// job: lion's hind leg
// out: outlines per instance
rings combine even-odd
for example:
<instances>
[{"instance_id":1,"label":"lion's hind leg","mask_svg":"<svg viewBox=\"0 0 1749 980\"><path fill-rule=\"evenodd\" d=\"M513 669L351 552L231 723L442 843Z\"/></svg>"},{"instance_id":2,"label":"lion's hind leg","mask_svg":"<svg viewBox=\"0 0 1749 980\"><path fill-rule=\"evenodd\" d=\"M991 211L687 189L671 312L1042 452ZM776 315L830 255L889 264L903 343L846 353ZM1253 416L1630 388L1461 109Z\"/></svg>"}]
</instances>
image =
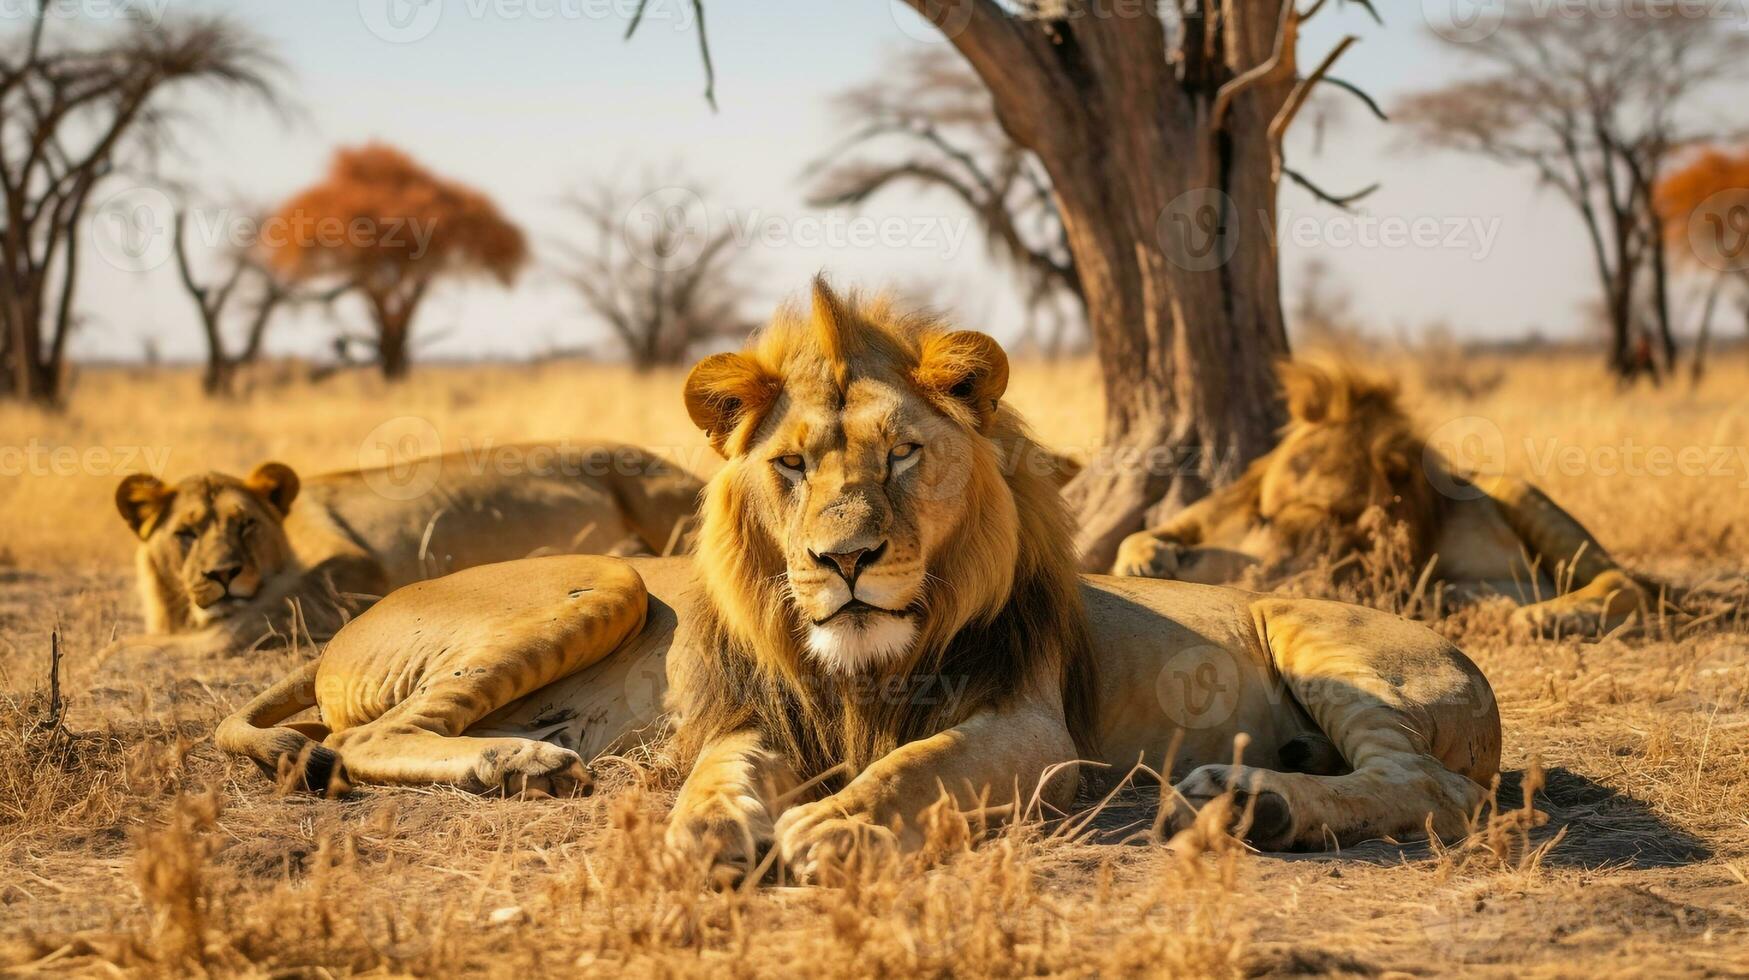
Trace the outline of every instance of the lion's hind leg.
<instances>
[{"instance_id":1,"label":"lion's hind leg","mask_svg":"<svg viewBox=\"0 0 1749 980\"><path fill-rule=\"evenodd\" d=\"M343 630L329 647L316 686L324 717L335 729L324 744L338 752L354 782L390 784L445 784L473 791L569 793L588 786L589 776L582 759L574 751L530 738L468 735L470 728L499 709L608 656L642 629L648 604L642 581L627 564L607 558L566 556L484 566L409 587L392 594Z\"/></svg>"},{"instance_id":2,"label":"lion's hind leg","mask_svg":"<svg viewBox=\"0 0 1749 980\"><path fill-rule=\"evenodd\" d=\"M1446 839L1463 836L1498 766L1501 728L1492 693L1479 671L1453 645L1423 627L1374 610L1323 601L1263 597L1252 604L1259 632L1288 689L1342 756L1349 771L1336 775L1281 772L1245 766L1209 765L1194 770L1175 788L1191 807L1198 807L1232 788L1253 812L1249 838L1265 849L1322 848L1384 837L1411 838L1424 834L1431 818L1432 832Z\"/></svg>"},{"instance_id":3,"label":"lion's hind leg","mask_svg":"<svg viewBox=\"0 0 1749 980\"><path fill-rule=\"evenodd\" d=\"M1616 562L1584 526L1533 484L1521 479L1503 478L1493 483L1488 495L1543 572L1552 576L1572 591L1519 609L1512 619L1513 630L1538 635L1588 636L1611 632L1644 613L1652 598L1650 590Z\"/></svg>"},{"instance_id":4,"label":"lion's hind leg","mask_svg":"<svg viewBox=\"0 0 1749 980\"><path fill-rule=\"evenodd\" d=\"M281 680L220 723L215 732L215 741L222 750L251 759L270 775L277 777L285 770L295 771L308 790L322 793L336 780L346 781L336 752L318 743L329 735L327 727L315 722L289 723L285 720L315 705L315 679L321 663L314 660Z\"/></svg>"}]
</instances>

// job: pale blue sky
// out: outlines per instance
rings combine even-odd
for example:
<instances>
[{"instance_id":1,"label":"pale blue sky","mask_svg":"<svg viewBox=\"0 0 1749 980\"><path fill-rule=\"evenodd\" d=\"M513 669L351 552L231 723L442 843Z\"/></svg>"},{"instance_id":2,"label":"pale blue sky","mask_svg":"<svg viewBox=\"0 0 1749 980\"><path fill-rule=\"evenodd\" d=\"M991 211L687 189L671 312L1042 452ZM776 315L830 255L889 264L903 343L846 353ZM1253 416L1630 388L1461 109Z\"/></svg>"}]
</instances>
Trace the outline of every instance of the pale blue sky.
<instances>
[{"instance_id":1,"label":"pale blue sky","mask_svg":"<svg viewBox=\"0 0 1749 980\"><path fill-rule=\"evenodd\" d=\"M215 202L280 200L320 175L333 146L380 138L402 147L434 169L484 189L529 232L538 255L570 226L554 203L561 194L594 176L623 170L631 181L677 164L699 182L711 207L790 220L820 216L805 209L800 171L839 133L827 96L877 74L893 53L931 34L891 0L769 0L707 3L720 112L706 106L689 3L658 0L636 39L621 41L631 0L432 0L439 15L405 5L407 41L381 38L390 0L331 0L245 5L169 0L166 16L227 8L268 40L287 66L287 90L299 112L285 121L248 104L202 100L185 106L195 122L167 169ZM1359 220L1346 218L1290 185L1283 192L1283 257L1290 290L1308 256L1323 254L1376 329L1411 333L1440 320L1469 335L1511 336L1536 327L1555 335L1579 329L1578 308L1594 288L1576 221L1552 195L1536 191L1528 175L1458 158L1405 154L1393 146L1402 137L1355 106L1314 159L1305 131L1289 141L1294 164L1335 191L1383 181ZM1012 338L1021 318L1014 289L973 237L951 253L943 246L965 216L943 199L887 193L862 210L868 216L934 223L941 232L920 247L863 247L769 243L748 246L760 312L823 267L843 282L936 282L964 324ZM437 292L422 315L421 330L442 335L429 354L522 356L546 347L600 342L602 331L537 267L512 291L470 285ZM193 356L201 350L197 324L168 264L141 273L117 269L91 250L82 295L92 321L76 345L83 355L135 357L150 334L168 356ZM1302 59L1313 62L1346 31L1362 36L1336 72L1390 104L1400 94L1450 78L1452 57L1430 38L1418 4L1382 5L1388 22L1377 28L1353 6L1321 15L1302 35ZM328 334L317 320L282 323L269 346L282 351L325 351ZM1425 244L1340 243L1413 221L1440 232Z\"/></svg>"}]
</instances>

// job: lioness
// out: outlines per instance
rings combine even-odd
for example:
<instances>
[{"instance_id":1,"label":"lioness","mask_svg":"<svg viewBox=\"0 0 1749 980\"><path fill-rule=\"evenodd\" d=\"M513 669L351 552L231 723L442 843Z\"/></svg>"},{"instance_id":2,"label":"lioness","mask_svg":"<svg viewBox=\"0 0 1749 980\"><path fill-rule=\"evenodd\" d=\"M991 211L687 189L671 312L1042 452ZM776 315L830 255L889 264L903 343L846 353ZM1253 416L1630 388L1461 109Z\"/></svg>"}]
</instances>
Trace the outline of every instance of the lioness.
<instances>
[{"instance_id":1,"label":"lioness","mask_svg":"<svg viewBox=\"0 0 1749 980\"><path fill-rule=\"evenodd\" d=\"M1455 598L1501 593L1530 603L1514 611L1513 626L1521 632L1593 635L1617 628L1641 612L1660 589L1620 568L1589 532L1538 488L1517 478L1462 475L1421 438L1400 406L1396 384L1345 365L1286 363L1278 369L1291 419L1275 449L1252 463L1240 479L1188 507L1158 527L1129 536L1121 545L1112 573L1215 584L1237 582L1249 569L1280 570L1325 553L1339 557L1369 548L1371 535L1398 523L1407 525L1417 569L1432 561L1435 576L1456 588ZM1362 520L1373 507L1382 510L1383 522Z\"/></svg>"},{"instance_id":2,"label":"lioness","mask_svg":"<svg viewBox=\"0 0 1749 980\"><path fill-rule=\"evenodd\" d=\"M693 559L550 558L483 567L399 590L339 633L321 660L277 685L220 725L218 744L273 768L301 757L318 785L338 763L357 781L565 791L589 779L582 759L621 743L653 721L647 690L665 685L681 750L695 759L670 818L670 840L744 869L768 843L802 877L821 871L856 838L914 847L922 812L943 797L996 816L1032 806L1068 808L1077 790L1077 759L1098 760L1127 773L1139 760L1174 779L1186 807L1175 819L1235 787L1255 810L1248 834L1263 848L1324 847L1378 836L1461 835L1499 764L1500 722L1487 681L1454 646L1425 628L1370 609L1173 582L1077 576L1066 510L1019 417L1003 403L1008 361L991 338L835 295L817 281L810 310L782 310L747 351L704 359L685 384L686 408L727 461L708 485ZM322 721L270 728L315 704ZM1239 733L1251 737L1245 765L1228 765Z\"/></svg>"},{"instance_id":3,"label":"lioness","mask_svg":"<svg viewBox=\"0 0 1749 980\"><path fill-rule=\"evenodd\" d=\"M319 640L331 636L345 621L391 589L457 569L534 554L538 551L664 553L677 545L683 524L691 519L702 485L696 478L638 448L623 446L519 445L408 461L396 467L325 474L304 480L282 463L263 463L243 479L213 472L190 477L172 486L146 473L124 477L114 494L118 510L140 540L136 558L137 582L149 634L121 642L190 651L236 649L296 628Z\"/></svg>"}]
</instances>

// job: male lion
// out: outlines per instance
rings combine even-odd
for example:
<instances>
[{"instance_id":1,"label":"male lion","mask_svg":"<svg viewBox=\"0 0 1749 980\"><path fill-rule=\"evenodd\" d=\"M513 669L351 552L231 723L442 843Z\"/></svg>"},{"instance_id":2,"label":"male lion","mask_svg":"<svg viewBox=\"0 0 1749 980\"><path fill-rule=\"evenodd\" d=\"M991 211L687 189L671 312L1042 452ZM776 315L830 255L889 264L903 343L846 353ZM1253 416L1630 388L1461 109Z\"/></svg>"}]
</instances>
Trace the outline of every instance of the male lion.
<instances>
[{"instance_id":1,"label":"male lion","mask_svg":"<svg viewBox=\"0 0 1749 980\"><path fill-rule=\"evenodd\" d=\"M393 588L461 568L530 555L538 551L664 553L691 517L702 485L697 479L639 449L619 445L564 446L520 445L409 461L398 468L331 473L304 480L282 463L264 463L243 480L215 472L190 477L172 486L146 473L129 475L116 488L116 506L138 537L137 580L149 635L122 642L191 651L235 649L296 628L324 640L354 614Z\"/></svg>"},{"instance_id":2,"label":"male lion","mask_svg":"<svg viewBox=\"0 0 1749 980\"><path fill-rule=\"evenodd\" d=\"M1642 611L1657 588L1622 570L1588 531L1536 487L1518 478L1461 476L1418 434L1399 404L1396 384L1346 366L1285 363L1278 369L1291 419L1275 449L1252 463L1239 479L1183 510L1159 527L1131 535L1121 545L1112 573L1212 584L1235 583L1248 569L1279 570L1321 555L1342 556L1368 549L1373 535L1396 524L1406 528L1412 548L1408 558L1419 570L1427 565L1463 599L1495 593L1533 601L1514 612L1513 628L1524 632L1593 635L1615 629ZM1563 595L1556 582L1571 586Z\"/></svg>"},{"instance_id":3,"label":"male lion","mask_svg":"<svg viewBox=\"0 0 1749 980\"><path fill-rule=\"evenodd\" d=\"M842 300L816 281L810 311L783 310L747 351L704 359L685 384L686 407L727 461L708 486L694 559L549 558L479 568L397 591L342 631L319 662L268 691L220 726L218 744L272 768L303 757L318 784L340 762L356 781L564 790L587 780L583 757L613 747L652 719L634 706L649 679L666 686L681 749L694 760L670 818L670 841L744 869L768 843L802 877L821 871L853 839L917 846L921 813L944 797L989 815L1072 804L1079 758L1171 774L1186 805L1174 819L1234 788L1254 808L1248 834L1264 848L1321 847L1389 835L1461 835L1499 764L1500 724L1488 683L1456 648L1430 630L1371 609L1198 585L1076 575L1068 514L1020 419L1002 402L1008 362L994 340L872 303ZM322 725L270 728L315 703ZM1249 735L1248 765L1229 765L1239 733Z\"/></svg>"}]
</instances>

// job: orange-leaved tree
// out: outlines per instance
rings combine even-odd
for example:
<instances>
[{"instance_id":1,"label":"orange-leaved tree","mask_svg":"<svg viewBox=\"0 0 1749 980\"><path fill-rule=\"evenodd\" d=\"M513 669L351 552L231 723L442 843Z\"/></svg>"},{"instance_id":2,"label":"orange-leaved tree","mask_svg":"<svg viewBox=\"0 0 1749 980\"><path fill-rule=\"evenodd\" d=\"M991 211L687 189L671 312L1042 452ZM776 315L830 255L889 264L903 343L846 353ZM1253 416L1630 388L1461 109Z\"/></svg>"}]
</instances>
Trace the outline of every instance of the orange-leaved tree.
<instances>
[{"instance_id":1,"label":"orange-leaved tree","mask_svg":"<svg viewBox=\"0 0 1749 980\"><path fill-rule=\"evenodd\" d=\"M412 321L422 300L440 278L485 274L508 286L528 259L525 235L481 192L437 176L396 148L375 143L337 150L325 179L287 201L262 230L262 242L274 266L293 281L326 280L354 288L365 298L374 322L377 359L385 378L404 378L410 366Z\"/></svg>"},{"instance_id":2,"label":"orange-leaved tree","mask_svg":"<svg viewBox=\"0 0 1749 980\"><path fill-rule=\"evenodd\" d=\"M1745 320L1749 323L1749 149L1708 147L1700 150L1661 179L1656 188L1654 202L1667 245L1687 269L1710 280L1697 331L1690 373L1696 381L1703 373L1712 320L1720 296L1729 286L1737 295Z\"/></svg>"}]
</instances>

